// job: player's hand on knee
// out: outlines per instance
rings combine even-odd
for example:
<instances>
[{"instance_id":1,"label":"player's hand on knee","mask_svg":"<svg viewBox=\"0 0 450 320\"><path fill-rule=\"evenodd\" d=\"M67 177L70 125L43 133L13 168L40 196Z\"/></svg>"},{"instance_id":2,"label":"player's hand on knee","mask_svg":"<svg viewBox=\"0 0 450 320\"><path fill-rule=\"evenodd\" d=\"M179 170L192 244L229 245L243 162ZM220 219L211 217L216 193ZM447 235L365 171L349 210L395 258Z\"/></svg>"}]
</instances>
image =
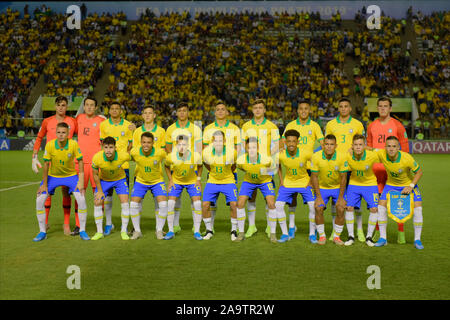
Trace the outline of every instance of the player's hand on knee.
<instances>
[{"instance_id":1,"label":"player's hand on knee","mask_svg":"<svg viewBox=\"0 0 450 320\"><path fill-rule=\"evenodd\" d=\"M99 191L98 191L95 196L94 201L97 202L102 202L105 198L105 196L103 192Z\"/></svg>"},{"instance_id":2,"label":"player's hand on knee","mask_svg":"<svg viewBox=\"0 0 450 320\"><path fill-rule=\"evenodd\" d=\"M408 186L406 187L402 190L401 194L410 194L412 191L414 189L409 186Z\"/></svg>"},{"instance_id":3,"label":"player's hand on knee","mask_svg":"<svg viewBox=\"0 0 450 320\"><path fill-rule=\"evenodd\" d=\"M315 208L317 209L323 207L325 207L325 204L322 198L321 197L317 197L315 201Z\"/></svg>"},{"instance_id":4,"label":"player's hand on knee","mask_svg":"<svg viewBox=\"0 0 450 320\"><path fill-rule=\"evenodd\" d=\"M37 193L39 195L46 193L48 193L48 187L44 185L43 185L39 187Z\"/></svg>"}]
</instances>

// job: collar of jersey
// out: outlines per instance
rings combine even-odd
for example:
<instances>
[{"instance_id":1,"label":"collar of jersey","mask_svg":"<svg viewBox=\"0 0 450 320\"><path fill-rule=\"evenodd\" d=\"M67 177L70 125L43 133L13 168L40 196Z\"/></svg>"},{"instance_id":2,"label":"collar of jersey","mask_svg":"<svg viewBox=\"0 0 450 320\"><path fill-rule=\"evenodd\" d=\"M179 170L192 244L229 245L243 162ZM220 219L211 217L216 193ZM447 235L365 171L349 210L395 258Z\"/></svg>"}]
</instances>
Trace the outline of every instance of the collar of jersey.
<instances>
[{"instance_id":1,"label":"collar of jersey","mask_svg":"<svg viewBox=\"0 0 450 320\"><path fill-rule=\"evenodd\" d=\"M143 153L142 148L141 146L140 149L140 154L143 156L148 157L153 156L155 152L155 148L153 146L152 149L149 156L147 156Z\"/></svg>"},{"instance_id":2,"label":"collar of jersey","mask_svg":"<svg viewBox=\"0 0 450 320\"><path fill-rule=\"evenodd\" d=\"M288 151L286 147L286 156L289 158L293 159L299 157L299 149L297 146L297 151L295 156L294 157L290 156L289 152Z\"/></svg>"},{"instance_id":3,"label":"collar of jersey","mask_svg":"<svg viewBox=\"0 0 450 320\"><path fill-rule=\"evenodd\" d=\"M226 155L226 149L224 145L223 148L222 155ZM212 148L212 153L214 157L216 155L215 150L215 148Z\"/></svg>"},{"instance_id":4,"label":"collar of jersey","mask_svg":"<svg viewBox=\"0 0 450 320\"><path fill-rule=\"evenodd\" d=\"M190 121L187 121L187 123L185 127L182 127L184 128L182 129L187 128L190 126ZM181 128L181 126L179 124L178 119L176 122L176 126L177 128Z\"/></svg>"},{"instance_id":5,"label":"collar of jersey","mask_svg":"<svg viewBox=\"0 0 450 320\"><path fill-rule=\"evenodd\" d=\"M189 157L185 160L190 160L191 158L192 153L189 151L188 150L189 154ZM179 153L177 151L176 154L178 160L183 160L179 157Z\"/></svg>"},{"instance_id":6,"label":"collar of jersey","mask_svg":"<svg viewBox=\"0 0 450 320\"><path fill-rule=\"evenodd\" d=\"M350 115L348 120L346 120L348 121L344 123L340 121L340 115L338 115L336 119L338 123L345 124L346 124L350 123L352 119L351 115Z\"/></svg>"},{"instance_id":7,"label":"collar of jersey","mask_svg":"<svg viewBox=\"0 0 450 320\"><path fill-rule=\"evenodd\" d=\"M121 120L118 125L123 125L124 121L124 120L122 117ZM113 125L118 126L112 122L111 117L109 119L110 124Z\"/></svg>"},{"instance_id":8,"label":"collar of jersey","mask_svg":"<svg viewBox=\"0 0 450 320\"><path fill-rule=\"evenodd\" d=\"M260 164L261 155L259 154L258 153L257 163L255 164ZM249 156L249 155L248 153L246 159L247 157L247 162L248 164L252 164L254 163L250 163Z\"/></svg>"},{"instance_id":9,"label":"collar of jersey","mask_svg":"<svg viewBox=\"0 0 450 320\"><path fill-rule=\"evenodd\" d=\"M301 124L300 121L299 116L296 121L297 123L297 125L305 126L306 125L310 125L311 121L310 117L308 117L308 119L305 125Z\"/></svg>"},{"instance_id":10,"label":"collar of jersey","mask_svg":"<svg viewBox=\"0 0 450 320\"><path fill-rule=\"evenodd\" d=\"M69 142L69 140L67 140L66 145L62 148L59 147L58 141L59 140L55 139L55 146L56 150L68 150Z\"/></svg>"},{"instance_id":11,"label":"collar of jersey","mask_svg":"<svg viewBox=\"0 0 450 320\"><path fill-rule=\"evenodd\" d=\"M216 120L215 122L215 127L223 128L224 127L228 127L229 123L229 120L227 120L225 125L223 126L219 126L217 122Z\"/></svg>"},{"instance_id":12,"label":"collar of jersey","mask_svg":"<svg viewBox=\"0 0 450 320\"><path fill-rule=\"evenodd\" d=\"M387 153L386 151L386 157L387 161L391 162L392 163L399 163L401 158L401 153L399 150L397 160L393 161L390 160Z\"/></svg>"},{"instance_id":13,"label":"collar of jersey","mask_svg":"<svg viewBox=\"0 0 450 320\"><path fill-rule=\"evenodd\" d=\"M109 160L106 156L104 152L103 153L103 157L105 161L111 161L109 162L116 161L118 158L118 154L116 150L115 152L115 156L113 160Z\"/></svg>"},{"instance_id":14,"label":"collar of jersey","mask_svg":"<svg viewBox=\"0 0 450 320\"><path fill-rule=\"evenodd\" d=\"M154 124L154 128L151 130L150 131L152 132L156 132L157 126L157 124ZM145 125L143 123L142 127L142 131L145 132L149 131L147 130L145 129Z\"/></svg>"},{"instance_id":15,"label":"collar of jersey","mask_svg":"<svg viewBox=\"0 0 450 320\"><path fill-rule=\"evenodd\" d=\"M362 157L360 160L358 160L356 159L353 153L352 158L352 159L356 161L362 161L366 160L366 151L365 149Z\"/></svg>"},{"instance_id":16,"label":"collar of jersey","mask_svg":"<svg viewBox=\"0 0 450 320\"><path fill-rule=\"evenodd\" d=\"M266 123L266 119L264 116L264 119L261 124L256 124L253 118L252 120L252 124L255 125L259 126L260 125L264 125Z\"/></svg>"},{"instance_id":17,"label":"collar of jersey","mask_svg":"<svg viewBox=\"0 0 450 320\"><path fill-rule=\"evenodd\" d=\"M337 155L336 151L335 151L331 159L329 160L336 160ZM326 158L326 157L324 153L324 151L322 151L322 159L330 161Z\"/></svg>"}]
</instances>

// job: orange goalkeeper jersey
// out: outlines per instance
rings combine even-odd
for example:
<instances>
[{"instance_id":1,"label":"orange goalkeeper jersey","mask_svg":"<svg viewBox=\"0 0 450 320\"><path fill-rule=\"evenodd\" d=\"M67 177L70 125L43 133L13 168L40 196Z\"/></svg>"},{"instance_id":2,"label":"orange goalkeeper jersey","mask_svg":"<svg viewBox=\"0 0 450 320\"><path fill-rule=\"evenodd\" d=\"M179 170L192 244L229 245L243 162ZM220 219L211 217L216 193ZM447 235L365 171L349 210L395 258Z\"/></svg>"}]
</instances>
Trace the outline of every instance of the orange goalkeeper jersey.
<instances>
[{"instance_id":1,"label":"orange goalkeeper jersey","mask_svg":"<svg viewBox=\"0 0 450 320\"><path fill-rule=\"evenodd\" d=\"M56 119L56 115L43 119L42 124L37 136L33 149L37 152L40 148L43 138L46 137L46 141L48 142L56 138L56 127L59 122L61 122ZM77 123L75 119L67 115L63 121L69 125L69 134L68 139L72 138L75 133L77 133Z\"/></svg>"}]
</instances>

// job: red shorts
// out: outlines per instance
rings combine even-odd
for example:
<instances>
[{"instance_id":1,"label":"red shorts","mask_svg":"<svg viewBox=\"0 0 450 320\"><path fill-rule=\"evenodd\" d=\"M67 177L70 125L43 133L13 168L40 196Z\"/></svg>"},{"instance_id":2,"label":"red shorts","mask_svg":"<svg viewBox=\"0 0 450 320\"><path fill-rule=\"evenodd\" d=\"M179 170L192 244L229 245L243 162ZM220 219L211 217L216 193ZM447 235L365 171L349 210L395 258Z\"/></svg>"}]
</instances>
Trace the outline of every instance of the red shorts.
<instances>
[{"instance_id":1,"label":"red shorts","mask_svg":"<svg viewBox=\"0 0 450 320\"><path fill-rule=\"evenodd\" d=\"M387 180L387 173L383 164L381 163L375 163L373 166L373 171L377 179L378 189L378 190L380 194L382 193Z\"/></svg>"},{"instance_id":2,"label":"red shorts","mask_svg":"<svg viewBox=\"0 0 450 320\"><path fill-rule=\"evenodd\" d=\"M86 190L90 180L91 185L93 190L95 190L96 186L93 178L92 165L91 163L84 163L84 187ZM77 172L78 174L79 172L78 167L78 163L76 161L75 165Z\"/></svg>"}]
</instances>

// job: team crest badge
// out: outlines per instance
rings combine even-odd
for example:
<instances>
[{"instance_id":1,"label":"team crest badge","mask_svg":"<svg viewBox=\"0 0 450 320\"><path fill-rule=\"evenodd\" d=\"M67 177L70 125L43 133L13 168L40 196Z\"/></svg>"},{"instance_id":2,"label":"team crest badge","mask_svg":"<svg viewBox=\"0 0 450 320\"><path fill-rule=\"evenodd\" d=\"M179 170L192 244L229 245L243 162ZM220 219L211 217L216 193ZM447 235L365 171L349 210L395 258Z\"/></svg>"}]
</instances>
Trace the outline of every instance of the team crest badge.
<instances>
[{"instance_id":1,"label":"team crest badge","mask_svg":"<svg viewBox=\"0 0 450 320\"><path fill-rule=\"evenodd\" d=\"M72 154L70 153L68 153L68 158L72 157Z\"/></svg>"},{"instance_id":2,"label":"team crest badge","mask_svg":"<svg viewBox=\"0 0 450 320\"><path fill-rule=\"evenodd\" d=\"M93 127L96 127L97 125L97 123L93 123Z\"/></svg>"},{"instance_id":3,"label":"team crest badge","mask_svg":"<svg viewBox=\"0 0 450 320\"><path fill-rule=\"evenodd\" d=\"M392 129L390 127L388 130L389 133L392 133Z\"/></svg>"},{"instance_id":4,"label":"team crest badge","mask_svg":"<svg viewBox=\"0 0 450 320\"><path fill-rule=\"evenodd\" d=\"M369 171L369 166L367 164L365 167L366 172L368 169Z\"/></svg>"},{"instance_id":5,"label":"team crest badge","mask_svg":"<svg viewBox=\"0 0 450 320\"><path fill-rule=\"evenodd\" d=\"M124 136L125 134L124 130L123 132L122 130L121 135Z\"/></svg>"},{"instance_id":6,"label":"team crest badge","mask_svg":"<svg viewBox=\"0 0 450 320\"><path fill-rule=\"evenodd\" d=\"M400 168L398 171L400 173L404 172L402 171L404 170Z\"/></svg>"},{"instance_id":7,"label":"team crest badge","mask_svg":"<svg viewBox=\"0 0 450 320\"><path fill-rule=\"evenodd\" d=\"M310 129L308 132L309 135L312 135L312 131Z\"/></svg>"},{"instance_id":8,"label":"team crest badge","mask_svg":"<svg viewBox=\"0 0 450 320\"><path fill-rule=\"evenodd\" d=\"M122 165L118 165L118 168L122 167L120 166Z\"/></svg>"},{"instance_id":9,"label":"team crest badge","mask_svg":"<svg viewBox=\"0 0 450 320\"><path fill-rule=\"evenodd\" d=\"M303 167L304 164L302 163L300 163L300 167Z\"/></svg>"},{"instance_id":10,"label":"team crest badge","mask_svg":"<svg viewBox=\"0 0 450 320\"><path fill-rule=\"evenodd\" d=\"M154 164L156 167L157 164L157 160L154 160Z\"/></svg>"},{"instance_id":11,"label":"team crest badge","mask_svg":"<svg viewBox=\"0 0 450 320\"><path fill-rule=\"evenodd\" d=\"M393 191L388 192L387 199L388 199L387 206L388 213L389 217L398 223L403 223L410 219L413 215L414 211L413 210L414 206L412 194L403 194L399 191Z\"/></svg>"},{"instance_id":12,"label":"team crest badge","mask_svg":"<svg viewBox=\"0 0 450 320\"><path fill-rule=\"evenodd\" d=\"M338 171L339 169L339 167L337 166L335 166L335 171Z\"/></svg>"},{"instance_id":13,"label":"team crest badge","mask_svg":"<svg viewBox=\"0 0 450 320\"><path fill-rule=\"evenodd\" d=\"M349 133L353 133L353 129L349 129Z\"/></svg>"},{"instance_id":14,"label":"team crest badge","mask_svg":"<svg viewBox=\"0 0 450 320\"><path fill-rule=\"evenodd\" d=\"M154 137L154 141L158 141L158 138L156 137Z\"/></svg>"}]
</instances>

